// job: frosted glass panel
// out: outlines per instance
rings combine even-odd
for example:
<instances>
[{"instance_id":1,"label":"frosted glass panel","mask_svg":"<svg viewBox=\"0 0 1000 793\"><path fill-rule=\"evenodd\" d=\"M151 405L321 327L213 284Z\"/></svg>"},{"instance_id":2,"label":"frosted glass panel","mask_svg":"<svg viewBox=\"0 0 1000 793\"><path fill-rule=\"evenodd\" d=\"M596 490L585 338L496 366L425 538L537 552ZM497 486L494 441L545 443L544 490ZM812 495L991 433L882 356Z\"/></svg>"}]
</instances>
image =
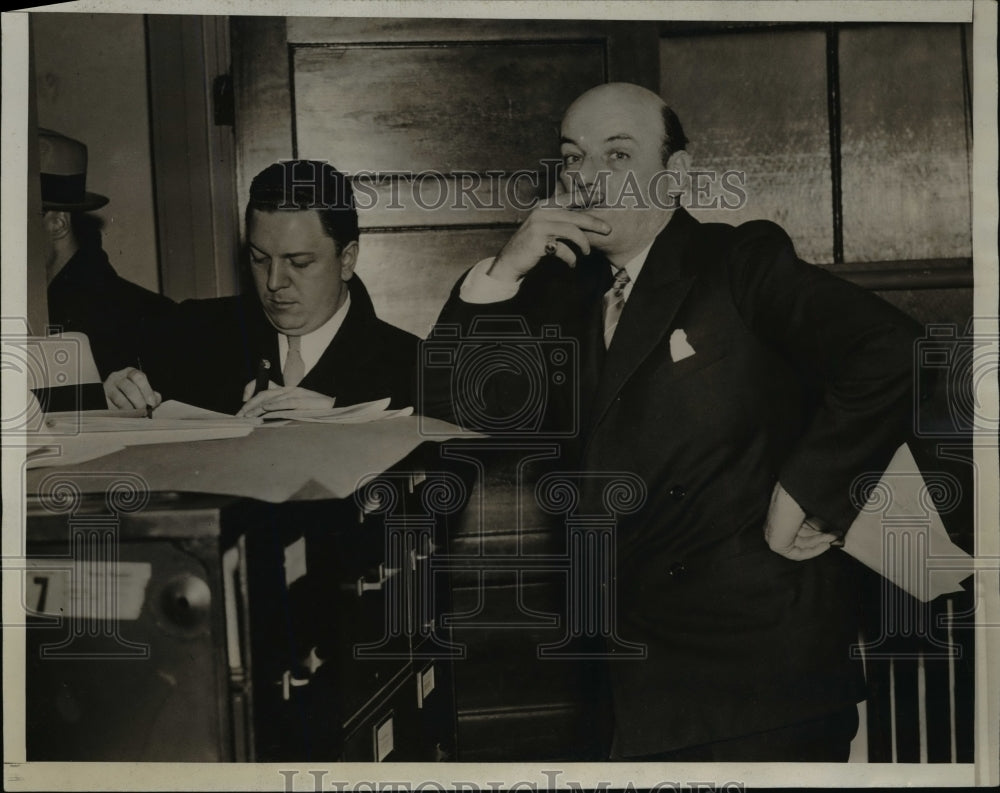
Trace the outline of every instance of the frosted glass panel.
<instances>
[{"instance_id":1,"label":"frosted glass panel","mask_svg":"<svg viewBox=\"0 0 1000 793\"><path fill-rule=\"evenodd\" d=\"M688 147L695 168L720 172L734 169L746 172L746 205L738 210L713 210L693 212L699 219L735 223L760 218L774 220L789 232L801 257L814 262L832 262L832 197L826 91L825 34L819 31L769 31L749 33L668 37L661 41L661 95L677 112L691 142Z\"/></svg>"},{"instance_id":2,"label":"frosted glass panel","mask_svg":"<svg viewBox=\"0 0 1000 793\"><path fill-rule=\"evenodd\" d=\"M842 151L845 260L872 261L920 258L966 257L971 255L969 168L966 147L960 36L958 26L908 25L841 30L840 37L840 69L842 93Z\"/></svg>"}]
</instances>

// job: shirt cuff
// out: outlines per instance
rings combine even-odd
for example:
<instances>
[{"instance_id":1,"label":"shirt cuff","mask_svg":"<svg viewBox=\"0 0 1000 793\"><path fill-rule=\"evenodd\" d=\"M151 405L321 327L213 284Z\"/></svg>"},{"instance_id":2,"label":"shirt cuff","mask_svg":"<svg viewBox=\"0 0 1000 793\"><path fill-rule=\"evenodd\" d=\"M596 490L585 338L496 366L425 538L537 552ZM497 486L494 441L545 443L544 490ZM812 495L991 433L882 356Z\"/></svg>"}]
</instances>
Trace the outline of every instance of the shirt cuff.
<instances>
[{"instance_id":1,"label":"shirt cuff","mask_svg":"<svg viewBox=\"0 0 1000 793\"><path fill-rule=\"evenodd\" d=\"M474 304L483 304L499 302L510 299L516 295L519 289L520 281L510 282L497 279L489 275L487 271L492 265L495 258L491 257L480 261L469 271L460 288L460 299L464 302Z\"/></svg>"}]
</instances>

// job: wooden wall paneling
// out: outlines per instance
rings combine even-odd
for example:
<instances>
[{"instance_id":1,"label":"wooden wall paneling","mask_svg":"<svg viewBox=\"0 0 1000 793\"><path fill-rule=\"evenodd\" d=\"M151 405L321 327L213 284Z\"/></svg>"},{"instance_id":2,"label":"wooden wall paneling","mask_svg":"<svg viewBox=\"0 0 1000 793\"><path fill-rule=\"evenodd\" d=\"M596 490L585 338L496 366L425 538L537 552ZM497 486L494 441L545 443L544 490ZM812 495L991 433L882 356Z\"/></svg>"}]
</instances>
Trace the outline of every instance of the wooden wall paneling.
<instances>
[{"instance_id":1,"label":"wooden wall paneling","mask_svg":"<svg viewBox=\"0 0 1000 793\"><path fill-rule=\"evenodd\" d=\"M973 289L969 288L961 289L906 289L878 291L879 296L891 303L924 325L928 323L953 323L960 334L964 332L972 312Z\"/></svg>"},{"instance_id":2,"label":"wooden wall paneling","mask_svg":"<svg viewBox=\"0 0 1000 793\"><path fill-rule=\"evenodd\" d=\"M688 148L694 169L719 174L734 171L745 174L743 205L732 209L721 208L723 199L730 205L742 203L733 189L714 189L701 204L719 203L718 209L697 209L692 213L701 220L736 224L759 217L777 222L789 233L800 256L813 263L832 262L831 183L825 64L826 35L820 30L768 30L734 34L730 33L664 37L660 49L660 94L677 113L690 141Z\"/></svg>"},{"instance_id":3,"label":"wooden wall paneling","mask_svg":"<svg viewBox=\"0 0 1000 793\"><path fill-rule=\"evenodd\" d=\"M868 745L868 762L893 762L893 753L892 672L892 661L884 655L886 648L878 644L878 638L882 635L884 588L883 580L878 574L856 564L862 609L861 638L867 693L866 710Z\"/></svg>"},{"instance_id":4,"label":"wooden wall paneling","mask_svg":"<svg viewBox=\"0 0 1000 793\"><path fill-rule=\"evenodd\" d=\"M553 40L559 38L599 37L613 43L621 41L625 51L641 40L654 45L659 23L647 21L568 19L483 19L438 17L434 18L288 17L287 36L288 43L400 43L453 41L486 42L521 40ZM633 59L638 65L655 66L655 48L652 54L634 53ZM645 72L643 84L651 77Z\"/></svg>"},{"instance_id":5,"label":"wooden wall paneling","mask_svg":"<svg viewBox=\"0 0 1000 793\"><path fill-rule=\"evenodd\" d=\"M605 67L603 41L556 42L437 43L384 46L293 46L296 145L300 157L326 156L348 174L366 170L395 172L513 170L538 167L539 160L558 155L558 121L567 100L603 80Z\"/></svg>"},{"instance_id":6,"label":"wooden wall paneling","mask_svg":"<svg viewBox=\"0 0 1000 793\"><path fill-rule=\"evenodd\" d=\"M152 147L160 272L163 293L173 299L204 298L233 294L238 289L237 237L238 233L232 129L214 125L212 87L214 78L229 71L225 18L159 14L146 17Z\"/></svg>"},{"instance_id":7,"label":"wooden wall paneling","mask_svg":"<svg viewBox=\"0 0 1000 793\"><path fill-rule=\"evenodd\" d=\"M527 169L510 175L499 170L484 174L465 171L445 174L429 171L411 177L364 173L352 179L361 230L387 231L395 229L466 226L514 225L527 215L545 184L546 173Z\"/></svg>"},{"instance_id":8,"label":"wooden wall paneling","mask_svg":"<svg viewBox=\"0 0 1000 793\"><path fill-rule=\"evenodd\" d=\"M842 125L844 232L844 261L965 257L971 256L971 215L961 43L956 25L927 25L851 26L840 31L840 61Z\"/></svg>"},{"instance_id":9,"label":"wooden wall paneling","mask_svg":"<svg viewBox=\"0 0 1000 793\"><path fill-rule=\"evenodd\" d=\"M46 255L49 248L41 219L42 211L38 135L38 102L35 90L28 89L27 140L27 173L24 217L27 226L25 239L26 277L24 287L9 285L9 289L24 288L27 328L17 330L37 335L45 335L48 322ZM33 15L28 15L28 87L37 86L34 47ZM13 240L8 239L8 245L12 245ZM5 323L4 332L9 331ZM5 255L8 249L4 246Z\"/></svg>"},{"instance_id":10,"label":"wooden wall paneling","mask_svg":"<svg viewBox=\"0 0 1000 793\"><path fill-rule=\"evenodd\" d=\"M953 667L954 659L949 658L945 648L936 648L924 656L924 678L926 694L926 729L927 763L952 763L951 738L951 721L953 714L951 699L950 671ZM939 634L943 644L950 644L947 625L941 623L941 618L947 616L947 603L940 599L929 604L930 623L933 633Z\"/></svg>"},{"instance_id":11,"label":"wooden wall paneling","mask_svg":"<svg viewBox=\"0 0 1000 793\"><path fill-rule=\"evenodd\" d=\"M502 708L478 711L468 714L461 727L465 742L461 757L464 762L504 762L516 758L522 762L595 761L596 756L593 747L595 733L599 733L601 725L588 721L577 706L567 704L552 706L541 706L510 712Z\"/></svg>"},{"instance_id":12,"label":"wooden wall paneling","mask_svg":"<svg viewBox=\"0 0 1000 793\"><path fill-rule=\"evenodd\" d=\"M954 614L958 616L953 632L954 641L961 647L961 656L956 660L954 675L955 728L954 733L956 748L956 763L971 763L976 759L975 732L974 726L976 722L975 705L975 635L974 626L977 619L982 619L982 612L977 595L973 592L967 592L955 597Z\"/></svg>"},{"instance_id":13,"label":"wooden wall paneling","mask_svg":"<svg viewBox=\"0 0 1000 793\"><path fill-rule=\"evenodd\" d=\"M918 684L919 651L916 642L909 642L906 651L892 661L894 684L894 700L897 761L910 763L921 762L921 723L920 698Z\"/></svg>"},{"instance_id":14,"label":"wooden wall paneling","mask_svg":"<svg viewBox=\"0 0 1000 793\"><path fill-rule=\"evenodd\" d=\"M292 98L284 17L232 17L230 22L233 47L233 70L236 138L237 146L237 197L241 218L253 177L264 168L277 160L291 158L293 149L292 113Z\"/></svg>"},{"instance_id":15,"label":"wooden wall paneling","mask_svg":"<svg viewBox=\"0 0 1000 793\"><path fill-rule=\"evenodd\" d=\"M496 255L512 232L512 227L493 229L444 230L432 228L424 230L411 230L394 233L361 233L360 252L356 272L368 288L379 318L423 337L430 331L452 288L464 271L483 258Z\"/></svg>"},{"instance_id":16,"label":"wooden wall paneling","mask_svg":"<svg viewBox=\"0 0 1000 793\"><path fill-rule=\"evenodd\" d=\"M467 657L455 665L461 760L469 761L602 759L601 749L606 740L600 725L610 723L601 717L602 685L597 664L538 657L538 646L560 642L565 631L567 580L564 564L565 532L561 524L540 510L534 498L534 480L556 463L550 458L521 462L529 452L510 448L478 448L473 444L455 449L457 456L478 460L483 473L472 488L469 505L450 533L449 558L453 568L454 614L447 618L455 640L466 643Z\"/></svg>"}]
</instances>

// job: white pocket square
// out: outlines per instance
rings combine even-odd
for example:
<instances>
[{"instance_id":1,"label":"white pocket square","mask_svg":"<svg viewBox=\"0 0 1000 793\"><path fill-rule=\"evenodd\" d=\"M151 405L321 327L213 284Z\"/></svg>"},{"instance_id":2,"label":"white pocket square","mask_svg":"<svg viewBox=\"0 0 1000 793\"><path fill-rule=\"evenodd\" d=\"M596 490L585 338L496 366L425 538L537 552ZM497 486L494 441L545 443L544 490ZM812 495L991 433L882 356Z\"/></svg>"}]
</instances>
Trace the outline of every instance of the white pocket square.
<instances>
[{"instance_id":1,"label":"white pocket square","mask_svg":"<svg viewBox=\"0 0 1000 793\"><path fill-rule=\"evenodd\" d=\"M673 331L669 340L671 358L674 363L695 355L695 349L688 343L685 331L679 328Z\"/></svg>"}]
</instances>

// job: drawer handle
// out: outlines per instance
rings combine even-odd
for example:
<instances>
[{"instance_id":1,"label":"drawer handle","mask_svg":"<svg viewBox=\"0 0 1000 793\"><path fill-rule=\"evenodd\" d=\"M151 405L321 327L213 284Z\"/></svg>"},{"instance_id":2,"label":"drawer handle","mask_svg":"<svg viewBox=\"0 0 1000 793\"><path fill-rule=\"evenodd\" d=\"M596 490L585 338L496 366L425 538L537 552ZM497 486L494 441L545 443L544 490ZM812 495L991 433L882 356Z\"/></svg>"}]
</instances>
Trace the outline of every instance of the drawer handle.
<instances>
[{"instance_id":1,"label":"drawer handle","mask_svg":"<svg viewBox=\"0 0 1000 793\"><path fill-rule=\"evenodd\" d=\"M415 572L417 569L417 562L427 560L433 555L437 548L433 542L428 542L427 544L426 553L422 554L418 553L416 549L411 549L410 554L411 570Z\"/></svg>"},{"instance_id":2,"label":"drawer handle","mask_svg":"<svg viewBox=\"0 0 1000 793\"><path fill-rule=\"evenodd\" d=\"M399 572L399 568L386 568L382 562L378 566L378 579L375 581L367 581L364 576L358 578L356 584L356 592L358 597L362 597L365 592L381 590L383 586L388 580Z\"/></svg>"},{"instance_id":3,"label":"drawer handle","mask_svg":"<svg viewBox=\"0 0 1000 793\"><path fill-rule=\"evenodd\" d=\"M286 701L290 700L291 687L300 687L309 685L311 678L297 678L292 675L291 671L287 670L283 672L281 680L276 684L282 686L282 699Z\"/></svg>"}]
</instances>

